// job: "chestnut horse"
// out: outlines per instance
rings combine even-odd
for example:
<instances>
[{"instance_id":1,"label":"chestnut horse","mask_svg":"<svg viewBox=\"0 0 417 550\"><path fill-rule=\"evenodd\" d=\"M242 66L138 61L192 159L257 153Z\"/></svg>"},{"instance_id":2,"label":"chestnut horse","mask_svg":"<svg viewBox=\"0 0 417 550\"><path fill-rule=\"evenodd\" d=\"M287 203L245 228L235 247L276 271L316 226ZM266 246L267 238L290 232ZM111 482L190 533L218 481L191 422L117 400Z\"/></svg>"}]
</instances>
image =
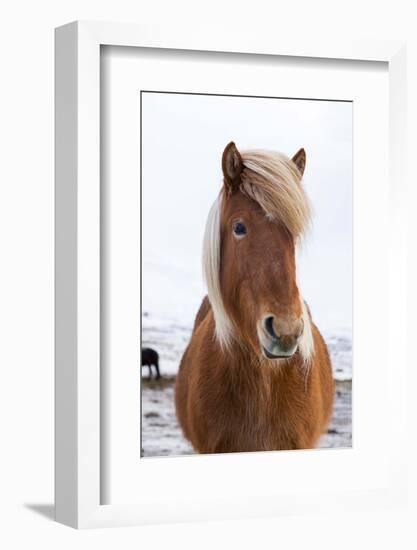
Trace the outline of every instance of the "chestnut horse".
<instances>
[{"instance_id":1,"label":"chestnut horse","mask_svg":"<svg viewBox=\"0 0 417 550\"><path fill-rule=\"evenodd\" d=\"M203 265L208 292L197 314L191 339L182 359L176 383L176 412L183 431L198 453L212 453L313 448L326 428L332 412L334 388L330 359L326 345L319 331L312 321L309 309L300 295L296 280L295 246L309 224L310 212L308 199L301 183L306 161L305 151L301 148L292 159L280 153L261 151L239 152L233 141L225 149L222 160L224 181L222 189L209 214L204 240Z\"/></svg>"}]
</instances>

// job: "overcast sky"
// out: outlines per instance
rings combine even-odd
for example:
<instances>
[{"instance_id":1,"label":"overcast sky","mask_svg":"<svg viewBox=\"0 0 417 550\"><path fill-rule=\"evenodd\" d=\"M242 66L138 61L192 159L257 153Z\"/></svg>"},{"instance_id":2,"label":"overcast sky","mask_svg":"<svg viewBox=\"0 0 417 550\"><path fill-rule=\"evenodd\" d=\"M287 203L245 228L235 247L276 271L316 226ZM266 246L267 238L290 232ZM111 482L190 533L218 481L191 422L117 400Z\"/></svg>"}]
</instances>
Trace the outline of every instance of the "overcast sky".
<instances>
[{"instance_id":1,"label":"overcast sky","mask_svg":"<svg viewBox=\"0 0 417 550\"><path fill-rule=\"evenodd\" d=\"M309 303L315 322L326 332L351 330L352 316L352 103L303 100L245 98L145 93L142 97L142 268L143 310L157 317L174 319L184 325L191 325L204 292L201 268L202 239L208 212L222 185L221 156L226 143L233 140L240 149L264 148L280 151L291 157L300 147L305 147L307 158L304 185L313 205L313 226L298 256L298 283L304 297Z\"/></svg>"}]
</instances>

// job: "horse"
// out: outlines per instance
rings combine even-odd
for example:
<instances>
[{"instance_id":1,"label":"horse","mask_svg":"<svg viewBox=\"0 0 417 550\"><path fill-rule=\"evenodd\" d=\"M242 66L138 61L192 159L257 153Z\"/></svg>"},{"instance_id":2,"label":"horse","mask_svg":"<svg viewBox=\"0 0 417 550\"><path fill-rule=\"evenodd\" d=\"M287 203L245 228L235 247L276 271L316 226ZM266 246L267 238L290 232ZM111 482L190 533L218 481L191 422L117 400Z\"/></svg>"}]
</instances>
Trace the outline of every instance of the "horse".
<instances>
[{"instance_id":1,"label":"horse","mask_svg":"<svg viewBox=\"0 0 417 550\"><path fill-rule=\"evenodd\" d=\"M198 453L219 453L304 449L314 448L328 425L332 412L334 396L334 385L331 363L327 347L297 286L295 252L297 244L310 226L310 204L302 183L307 154L302 148L291 158L281 153L262 150L241 152L232 141L225 148L222 158L223 186L208 215L203 244L203 269L207 291L196 317L190 340L181 360L175 386L175 401L177 418L184 434Z\"/></svg>"},{"instance_id":2,"label":"horse","mask_svg":"<svg viewBox=\"0 0 417 550\"><path fill-rule=\"evenodd\" d=\"M141 353L141 366L148 366L149 370L149 379L153 378L152 377L152 366L154 366L156 371L156 379L160 379L161 375L160 376L159 363L159 355L154 349L150 348L142 348Z\"/></svg>"}]
</instances>

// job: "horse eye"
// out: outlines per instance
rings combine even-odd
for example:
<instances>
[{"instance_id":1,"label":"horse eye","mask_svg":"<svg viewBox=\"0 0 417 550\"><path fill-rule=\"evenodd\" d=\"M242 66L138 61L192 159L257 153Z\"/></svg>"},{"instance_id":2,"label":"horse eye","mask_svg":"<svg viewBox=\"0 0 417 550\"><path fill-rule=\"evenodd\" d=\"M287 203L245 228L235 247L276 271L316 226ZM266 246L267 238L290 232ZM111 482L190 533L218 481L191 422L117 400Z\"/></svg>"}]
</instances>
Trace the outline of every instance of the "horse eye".
<instances>
[{"instance_id":1,"label":"horse eye","mask_svg":"<svg viewBox=\"0 0 417 550\"><path fill-rule=\"evenodd\" d=\"M245 235L246 233L246 228L244 224L240 222L238 222L234 224L233 229L234 233L239 236Z\"/></svg>"}]
</instances>

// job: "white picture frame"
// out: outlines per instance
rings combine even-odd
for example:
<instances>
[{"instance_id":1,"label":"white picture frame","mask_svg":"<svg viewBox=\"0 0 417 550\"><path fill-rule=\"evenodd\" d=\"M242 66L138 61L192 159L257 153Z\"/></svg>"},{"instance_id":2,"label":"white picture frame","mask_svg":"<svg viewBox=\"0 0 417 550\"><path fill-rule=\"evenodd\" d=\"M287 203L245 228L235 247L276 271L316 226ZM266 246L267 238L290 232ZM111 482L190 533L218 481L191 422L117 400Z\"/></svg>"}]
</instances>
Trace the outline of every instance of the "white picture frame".
<instances>
[{"instance_id":1,"label":"white picture frame","mask_svg":"<svg viewBox=\"0 0 417 550\"><path fill-rule=\"evenodd\" d=\"M270 515L321 509L395 505L405 499L404 446L404 427L405 410L402 404L406 381L405 332L398 329L395 336L401 339L397 355L396 376L389 376L390 387L397 397L386 405L395 408L395 444L387 456L389 473L385 487L354 492L287 494L285 499L271 501L266 498L258 504L256 513L244 504L230 506L230 502L212 499L196 508L191 501L188 506L178 506L175 495L167 497L163 512L157 515L152 505L145 509L134 504L101 504L101 456L100 349L100 52L101 45L256 54L340 60L380 61L388 63L389 79L389 136L390 192L395 201L389 247L392 285L405 284L405 250L397 244L404 242L405 226L404 166L405 136L405 46L402 42L375 41L329 43L325 41L281 43L279 38L258 35L249 37L238 32L216 30L215 38L209 27L183 30L108 23L75 22L56 29L56 422L56 520L76 528L126 525L164 521ZM390 316L405 321L405 295L390 303Z\"/></svg>"}]
</instances>

